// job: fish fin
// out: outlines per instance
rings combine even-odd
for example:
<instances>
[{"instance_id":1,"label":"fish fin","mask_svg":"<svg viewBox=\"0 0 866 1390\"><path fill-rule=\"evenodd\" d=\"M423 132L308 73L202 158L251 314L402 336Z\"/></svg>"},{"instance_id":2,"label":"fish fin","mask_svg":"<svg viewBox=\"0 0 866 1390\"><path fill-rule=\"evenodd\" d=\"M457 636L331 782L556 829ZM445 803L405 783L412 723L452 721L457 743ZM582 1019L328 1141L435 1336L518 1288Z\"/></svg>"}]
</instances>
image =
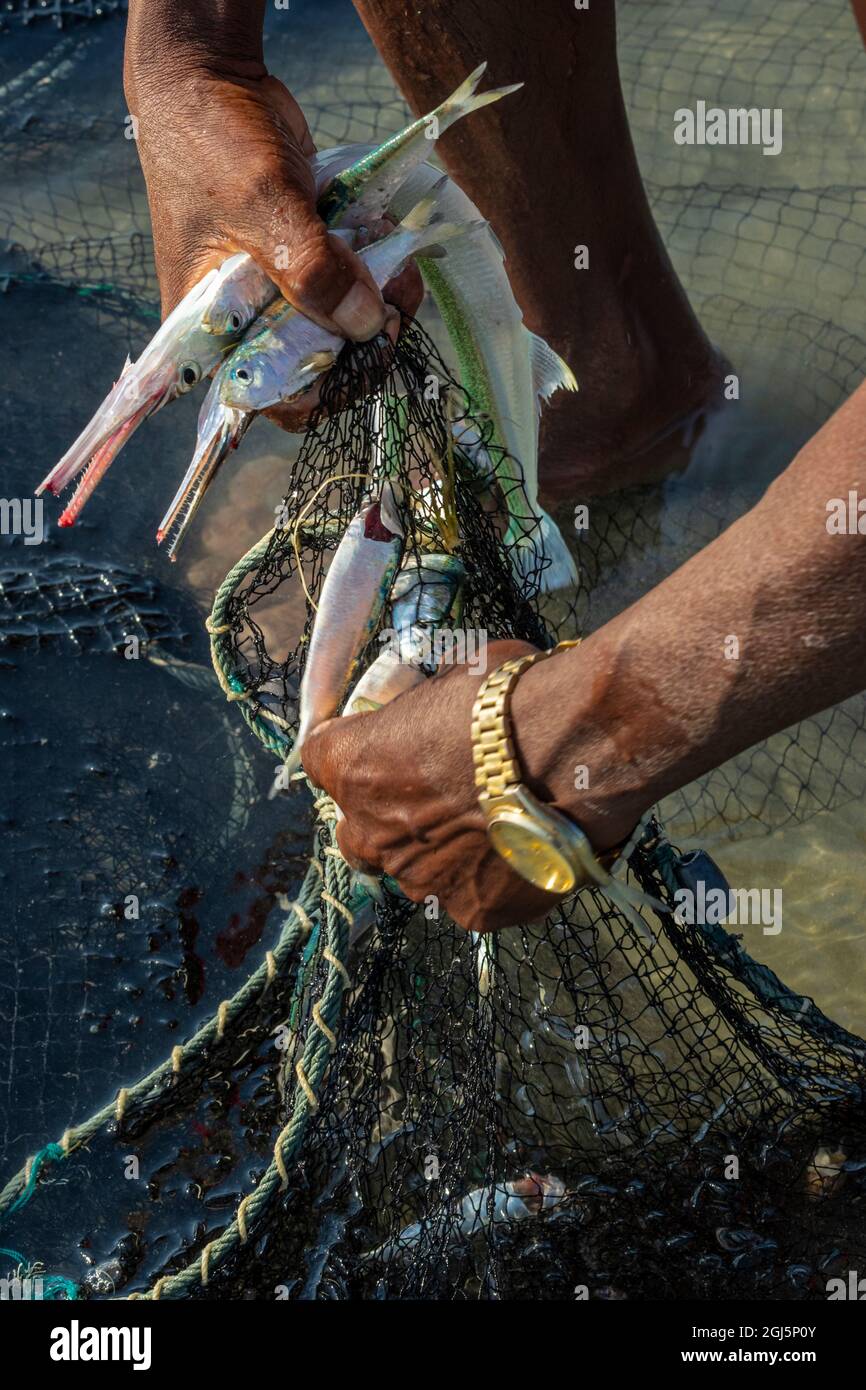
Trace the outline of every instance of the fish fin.
<instances>
[{"instance_id":1,"label":"fish fin","mask_svg":"<svg viewBox=\"0 0 866 1390\"><path fill-rule=\"evenodd\" d=\"M539 528L517 536L507 533L505 543L512 546L511 554L512 564L518 578L523 581L537 577L542 592L547 593L577 585L578 575L575 560L568 548L556 523L543 509L537 508ZM550 562L540 570L543 559Z\"/></svg>"},{"instance_id":2,"label":"fish fin","mask_svg":"<svg viewBox=\"0 0 866 1390\"><path fill-rule=\"evenodd\" d=\"M351 882L367 894L370 899L382 906L385 902L385 895L380 878L356 869L352 874Z\"/></svg>"},{"instance_id":3,"label":"fish fin","mask_svg":"<svg viewBox=\"0 0 866 1390\"><path fill-rule=\"evenodd\" d=\"M337 354L329 349L312 353L298 364L298 370L302 372L311 372L320 373L329 369L336 362Z\"/></svg>"},{"instance_id":4,"label":"fish fin","mask_svg":"<svg viewBox=\"0 0 866 1390\"><path fill-rule=\"evenodd\" d=\"M458 88L435 109L427 119L436 118L440 126L440 133L447 129L459 119L498 100L502 97L517 91L524 85L522 82L478 93L477 88L487 68L486 60L476 68Z\"/></svg>"},{"instance_id":5,"label":"fish fin","mask_svg":"<svg viewBox=\"0 0 866 1390\"><path fill-rule=\"evenodd\" d=\"M567 390L573 392L578 390L578 384L570 367L549 345L545 340L534 334L530 334L531 341L530 348L534 390L540 402L547 399L559 389Z\"/></svg>"},{"instance_id":6,"label":"fish fin","mask_svg":"<svg viewBox=\"0 0 866 1390\"><path fill-rule=\"evenodd\" d=\"M299 742L296 738L295 743L284 762L284 777L289 780L300 770L301 760L301 752ZM267 793L267 799L272 800L276 797L279 791L283 789L279 779L275 778Z\"/></svg>"},{"instance_id":7,"label":"fish fin","mask_svg":"<svg viewBox=\"0 0 866 1390\"><path fill-rule=\"evenodd\" d=\"M488 225L482 219L462 224L458 223L434 222L432 229L434 233L434 239L417 246L412 255L422 258L440 259L448 255L444 245L453 240L467 236Z\"/></svg>"},{"instance_id":8,"label":"fish fin","mask_svg":"<svg viewBox=\"0 0 866 1390\"><path fill-rule=\"evenodd\" d=\"M447 176L444 176L433 185L428 193L413 206L400 222L399 230L415 234L426 230L442 221L441 214L437 214L436 210L439 191L447 181Z\"/></svg>"},{"instance_id":9,"label":"fish fin","mask_svg":"<svg viewBox=\"0 0 866 1390\"><path fill-rule=\"evenodd\" d=\"M404 216L396 230L412 237L414 244L410 255L421 257L432 255L433 259L447 255L443 244L456 238L472 234L487 226L483 218L460 223L445 222L437 209L438 194L450 180L444 175L419 202ZM431 233L429 242L424 239L427 232Z\"/></svg>"},{"instance_id":10,"label":"fish fin","mask_svg":"<svg viewBox=\"0 0 866 1390\"><path fill-rule=\"evenodd\" d=\"M343 712L345 714L353 714L369 712L376 712L382 708L381 703L370 699L364 696L359 696L351 698L347 707Z\"/></svg>"},{"instance_id":11,"label":"fish fin","mask_svg":"<svg viewBox=\"0 0 866 1390\"><path fill-rule=\"evenodd\" d=\"M158 648L151 647L145 654L151 665L166 672L186 687L199 693L214 694L214 673L212 668L184 660L165 654Z\"/></svg>"},{"instance_id":12,"label":"fish fin","mask_svg":"<svg viewBox=\"0 0 866 1390\"><path fill-rule=\"evenodd\" d=\"M430 200L426 199L412 210L400 224L400 229L411 234L414 242L411 253L413 257L433 259L440 259L447 256L446 243L476 233L488 225L482 218L463 223L452 223L443 221L440 214L435 211L435 207L424 207ZM427 233L431 235L426 240Z\"/></svg>"}]
</instances>

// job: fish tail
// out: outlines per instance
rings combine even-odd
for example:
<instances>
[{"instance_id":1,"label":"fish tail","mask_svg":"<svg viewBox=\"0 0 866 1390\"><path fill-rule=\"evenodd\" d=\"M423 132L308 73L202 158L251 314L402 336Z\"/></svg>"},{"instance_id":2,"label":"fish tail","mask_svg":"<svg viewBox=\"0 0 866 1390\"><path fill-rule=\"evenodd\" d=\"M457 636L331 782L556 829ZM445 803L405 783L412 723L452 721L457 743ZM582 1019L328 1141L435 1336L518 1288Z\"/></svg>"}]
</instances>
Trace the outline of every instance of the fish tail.
<instances>
[{"instance_id":1,"label":"fish tail","mask_svg":"<svg viewBox=\"0 0 866 1390\"><path fill-rule=\"evenodd\" d=\"M575 585L578 581L577 566L556 523L542 508L536 508L538 526L526 531L524 522L518 535L513 525L505 535L505 544L510 547L510 557L516 577L522 582L537 580L542 592L548 593Z\"/></svg>"},{"instance_id":2,"label":"fish tail","mask_svg":"<svg viewBox=\"0 0 866 1390\"><path fill-rule=\"evenodd\" d=\"M475 69L450 97L440 104L427 119L438 121L440 134L464 116L482 108L519 89L524 85L522 82L478 93L477 88L487 68L486 60Z\"/></svg>"},{"instance_id":3,"label":"fish tail","mask_svg":"<svg viewBox=\"0 0 866 1390\"><path fill-rule=\"evenodd\" d=\"M437 259L445 254L444 245L455 238L473 233L487 225L483 219L475 219L462 223L446 223L437 209L439 195L449 180L444 175L423 199L418 202L402 220L398 229L410 237L412 244L411 255Z\"/></svg>"},{"instance_id":4,"label":"fish tail","mask_svg":"<svg viewBox=\"0 0 866 1390\"><path fill-rule=\"evenodd\" d=\"M291 779L299 771L301 764L300 740L296 738L295 742L280 771L282 778ZM284 782L276 777L268 792L268 799L273 800L284 786Z\"/></svg>"}]
</instances>

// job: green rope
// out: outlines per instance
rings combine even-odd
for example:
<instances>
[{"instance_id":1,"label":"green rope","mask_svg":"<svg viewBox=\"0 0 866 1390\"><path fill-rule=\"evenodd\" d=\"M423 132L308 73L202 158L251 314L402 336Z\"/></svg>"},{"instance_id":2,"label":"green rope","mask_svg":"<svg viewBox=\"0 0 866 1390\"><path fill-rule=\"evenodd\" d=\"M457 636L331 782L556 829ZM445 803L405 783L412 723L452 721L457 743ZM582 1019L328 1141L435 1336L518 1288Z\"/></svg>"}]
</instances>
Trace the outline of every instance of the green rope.
<instances>
[{"instance_id":1,"label":"green rope","mask_svg":"<svg viewBox=\"0 0 866 1390\"><path fill-rule=\"evenodd\" d=\"M190 1062L208 1060L208 1050L266 989L274 970L278 973L309 934L310 940L300 968L305 972L324 960L328 965L321 998L312 1005L301 1059L295 1065L297 1079L289 1121L275 1142L273 1159L257 1186L243 1198L230 1225L201 1251L197 1259L178 1272L160 1277L150 1289L128 1295L130 1299L180 1298L207 1284L211 1273L245 1245L277 1193L288 1186L288 1167L298 1157L336 1039L336 1029L348 980L345 964L348 952L352 894L351 871L336 849L336 809L330 799L320 795L316 807L326 843L313 861L269 963L267 959L236 993L184 1046L174 1049L171 1057L83 1123L68 1130L59 1143L46 1144L0 1191L0 1217L13 1212L30 1201L38 1186L40 1174L48 1163L62 1161L113 1119L118 1125L137 1107L160 1097L178 1074L187 1072ZM291 745L290 735L267 721L261 707L248 704L243 681L229 666L227 604L244 577L257 568L272 540L272 530L247 552L228 573L216 593L208 624L214 668L226 697L236 696L244 721L267 748L284 759ZM77 1293L74 1283L52 1275L52 1287ZM298 1017L303 973L295 990L293 1014Z\"/></svg>"},{"instance_id":2,"label":"green rope","mask_svg":"<svg viewBox=\"0 0 866 1390\"><path fill-rule=\"evenodd\" d=\"M208 1284L211 1274L245 1246L275 1197L287 1187L289 1166L298 1157L311 1116L318 1107L317 1095L326 1073L347 981L345 962L348 952L350 911L345 907L351 892L351 872L340 856L325 854L323 915L325 927L322 955L329 965L321 997L313 1009L300 1063L296 1063L297 1084L294 1093L290 1119L275 1142L274 1157L257 1186L242 1200L232 1221L221 1235L204 1247L198 1257L178 1272L161 1277L149 1290L128 1295L129 1300L179 1299ZM335 847L335 809L324 797L316 804L321 819L327 821L330 844Z\"/></svg>"},{"instance_id":3,"label":"green rope","mask_svg":"<svg viewBox=\"0 0 866 1390\"><path fill-rule=\"evenodd\" d=\"M25 1274L21 1278L28 1277L38 1280L41 1287L40 1297L44 1301L54 1301L59 1299L74 1300L79 1297L79 1288L73 1281L61 1275ZM0 1247L0 1256L5 1256L11 1259L16 1270L21 1269L25 1271L39 1267L30 1265L20 1253L8 1248Z\"/></svg>"},{"instance_id":4,"label":"green rope","mask_svg":"<svg viewBox=\"0 0 866 1390\"><path fill-rule=\"evenodd\" d=\"M26 1185L21 1194L8 1210L10 1214L28 1202L32 1196L35 1190L40 1170L45 1162L62 1159L67 1155L59 1144L50 1143L37 1153L33 1158L30 1165L30 1175Z\"/></svg>"},{"instance_id":5,"label":"green rope","mask_svg":"<svg viewBox=\"0 0 866 1390\"><path fill-rule=\"evenodd\" d=\"M229 636L230 625L227 621L227 612L229 603L242 580L257 568L271 544L274 533L273 528L255 544L230 570L216 592L211 613L206 625L210 636L212 661L220 684L227 696L236 695L241 715L250 729L269 751L285 761L291 746L291 738L269 719L255 699L246 699L247 691L241 678L231 667Z\"/></svg>"}]
</instances>

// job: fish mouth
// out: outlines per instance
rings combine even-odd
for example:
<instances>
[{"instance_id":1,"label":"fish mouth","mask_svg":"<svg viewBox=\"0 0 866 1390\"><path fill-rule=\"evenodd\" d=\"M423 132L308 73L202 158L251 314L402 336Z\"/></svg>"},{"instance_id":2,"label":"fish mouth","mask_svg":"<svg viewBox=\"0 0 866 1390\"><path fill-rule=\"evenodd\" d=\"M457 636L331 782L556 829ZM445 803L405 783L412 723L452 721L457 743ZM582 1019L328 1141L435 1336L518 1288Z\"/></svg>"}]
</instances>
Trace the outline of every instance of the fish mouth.
<instances>
[{"instance_id":1,"label":"fish mouth","mask_svg":"<svg viewBox=\"0 0 866 1390\"><path fill-rule=\"evenodd\" d=\"M188 469L156 532L157 544L162 545L167 541L166 549L170 559L176 560L177 552L208 489L228 454L237 447L253 418L253 414L220 405L216 410L209 410L205 425L201 427L195 453Z\"/></svg>"},{"instance_id":2,"label":"fish mouth","mask_svg":"<svg viewBox=\"0 0 866 1390\"><path fill-rule=\"evenodd\" d=\"M84 474L74 495L62 514L60 526L73 526L85 503L124 445L143 421L157 411L166 401L170 389L162 382L143 399L129 400L129 381L122 376L91 420L67 452L36 489L37 497L45 491L57 497L69 483L80 474Z\"/></svg>"}]
</instances>

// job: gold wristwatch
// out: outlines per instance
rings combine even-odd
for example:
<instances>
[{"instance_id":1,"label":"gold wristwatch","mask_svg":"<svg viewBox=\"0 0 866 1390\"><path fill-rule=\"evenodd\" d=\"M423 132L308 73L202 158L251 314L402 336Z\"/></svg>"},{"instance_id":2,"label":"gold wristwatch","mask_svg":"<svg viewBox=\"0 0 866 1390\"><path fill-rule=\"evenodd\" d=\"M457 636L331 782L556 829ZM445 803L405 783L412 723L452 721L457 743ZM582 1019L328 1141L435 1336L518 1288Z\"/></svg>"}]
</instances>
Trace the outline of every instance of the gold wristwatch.
<instances>
[{"instance_id":1,"label":"gold wristwatch","mask_svg":"<svg viewBox=\"0 0 866 1390\"><path fill-rule=\"evenodd\" d=\"M528 667L562 649L579 645L574 640L547 651L534 653L505 662L485 679L473 705L471 732L476 783L491 845L517 874L539 888L560 895L604 877L586 834L572 821L540 801L523 785L510 732L510 702L517 679Z\"/></svg>"}]
</instances>

